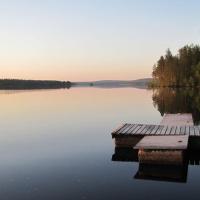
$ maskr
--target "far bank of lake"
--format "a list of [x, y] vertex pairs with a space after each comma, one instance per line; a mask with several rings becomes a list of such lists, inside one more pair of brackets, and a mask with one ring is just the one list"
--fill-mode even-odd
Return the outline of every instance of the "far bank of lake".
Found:
[[129, 80], [104, 80], [100, 81], [82, 82], [59, 81], [53, 80], [30, 80], [10, 79], [0, 79], [0, 89], [5, 90], [16, 90], [41, 89], [54, 89], [65, 88], [69, 89], [71, 87], [91, 87], [110, 88], [133, 87], [138, 88], [147, 88], [148, 84], [149, 83], [151, 79], [149, 78], [145, 78], [147, 79]]

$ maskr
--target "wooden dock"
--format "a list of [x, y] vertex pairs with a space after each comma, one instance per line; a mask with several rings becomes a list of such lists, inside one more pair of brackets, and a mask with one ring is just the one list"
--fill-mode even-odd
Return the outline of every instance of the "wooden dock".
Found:
[[139, 169], [134, 177], [137, 179], [141, 179], [160, 180], [167, 181], [186, 182], [187, 178], [187, 174], [188, 164], [200, 164], [200, 127], [193, 124], [192, 114], [185, 114], [166, 114], [163, 118], [159, 125], [139, 124], [124, 124], [112, 132], [112, 138], [114, 138], [115, 144], [115, 154], [113, 154], [112, 159], [114, 161], [132, 161], [139, 162]]
[[185, 114], [165, 114], [162, 120], [159, 125], [145, 124], [128, 124], [130, 123], [123, 124], [112, 132], [112, 138], [114, 138], [116, 147], [133, 147], [145, 137], [148, 136], [188, 136], [189, 144], [189, 146], [193, 146], [200, 149], [200, 126], [195, 126], [193, 123], [192, 115], [187, 113]]

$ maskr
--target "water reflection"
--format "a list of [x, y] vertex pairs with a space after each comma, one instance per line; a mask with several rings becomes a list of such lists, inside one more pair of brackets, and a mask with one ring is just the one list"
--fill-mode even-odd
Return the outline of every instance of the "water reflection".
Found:
[[139, 166], [138, 171], [134, 177], [134, 178], [138, 179], [151, 180], [163, 181], [178, 182], [186, 182], [187, 178], [188, 165], [187, 164], [181, 165], [159, 165], [143, 164], [139, 164]]
[[190, 88], [184, 89], [178, 88], [180, 89], [168, 88], [160, 88], [153, 91], [153, 95], [152, 96], [154, 107], [156, 107], [162, 116], [166, 113], [192, 113], [194, 122], [196, 124], [200, 124], [200, 93], [198, 89]]
[[[111, 156], [113, 152], [110, 133], [117, 125], [124, 123], [142, 123], [159, 124], [162, 119], [159, 112], [152, 106], [152, 91], [127, 88], [111, 90], [105, 89], [92, 88], [75, 88], [68, 90], [56, 90], [12, 92], [8, 94], [0, 93], [0, 119], [1, 123], [0, 132], [0, 156], [1, 160], [0, 173], [0, 193], [1, 199], [6, 200], [18, 199], [21, 200], [32, 200], [57, 199], [61, 200], [88, 199], [96, 200], [105, 199], [125, 199], [129, 200], [136, 199], [160, 199], [164, 200], [171, 199], [198, 199], [199, 195], [199, 191], [198, 186], [200, 178], [200, 172], [198, 167], [189, 165], [189, 172], [187, 176], [187, 184], [176, 184], [167, 182], [149, 181], [139, 181], [132, 178], [138, 170], [138, 163], [133, 162], [137, 158], [130, 151], [129, 158], [126, 153], [121, 153], [121, 157], [127, 160], [133, 160], [132, 162], [111, 162]], [[190, 164], [198, 163], [198, 151], [196, 156], [194, 154]], [[113, 158], [120, 160], [118, 153]]]
[[193, 150], [191, 149], [186, 152], [185, 153], [184, 158], [185, 162], [181, 165], [164, 165], [148, 164], [140, 163], [138, 161], [138, 150], [134, 150], [133, 148], [115, 148], [115, 152], [112, 156], [112, 161], [125, 162], [138, 162], [139, 164], [138, 169], [138, 170], [134, 176], [135, 179], [152, 180], [162, 181], [175, 182], [180, 182], [185, 183], [187, 182], [188, 166], [189, 165], [199, 165], [200, 163], [200, 150]]

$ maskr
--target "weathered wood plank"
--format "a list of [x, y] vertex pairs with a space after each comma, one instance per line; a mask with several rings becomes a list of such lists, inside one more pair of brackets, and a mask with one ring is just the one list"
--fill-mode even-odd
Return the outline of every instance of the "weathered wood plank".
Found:
[[146, 133], [150, 127], [150, 125], [146, 125], [145, 127], [141, 132], [141, 134], [146, 134]]
[[137, 124], [134, 124], [127, 132], [127, 134], [132, 134], [132, 133], [135, 129], [137, 126]]
[[159, 129], [157, 130], [156, 135], [160, 135], [161, 132], [164, 127], [163, 125], [159, 125]]
[[159, 125], [155, 125], [154, 129], [151, 131], [151, 135], [155, 135], [158, 129], [159, 129]]
[[135, 130], [134, 128], [134, 131], [132, 133], [136, 134], [138, 130], [139, 132], [140, 128], [141, 130], [142, 124], [139, 124]]
[[185, 134], [188, 135], [190, 135], [190, 130], [189, 126], [186, 126], [185, 130]]
[[149, 134], [150, 130], [151, 132], [152, 125], [147, 125], [145, 133], [146, 134], [144, 135]]
[[195, 136], [194, 127], [193, 126], [189, 126], [190, 132], [189, 136], [190, 135], [191, 136]]
[[118, 131], [124, 127], [124, 125], [127, 125], [125, 124], [121, 124], [123, 125], [121, 125], [114, 130], [113, 130], [111, 134], [116, 134], [120, 132]]
[[179, 135], [176, 133], [180, 131], [180, 127], [178, 126], [176, 126], [174, 133], [174, 135]]
[[161, 132], [160, 135], [165, 135], [166, 130], [167, 132], [168, 126], [164, 126], [164, 127]]
[[132, 124], [126, 124], [126, 126], [122, 129], [124, 130], [120, 130], [120, 133], [126, 133], [127, 129], [128, 131], [129, 129], [131, 125]]
[[144, 134], [146, 135], [150, 135], [152, 131], [155, 127], [155, 125], [150, 125], [150, 127], [146, 133]]
[[133, 124], [129, 124], [128, 128], [123, 131], [122, 133], [128, 134], [128, 131], [134, 126], [136, 125]]
[[115, 134], [119, 134], [120, 133], [126, 128], [128, 124], [124, 124], [121, 128], [116, 131]]
[[185, 135], [186, 131], [186, 126], [181, 126], [180, 129], [179, 135]]
[[199, 137], [200, 135], [200, 126], [198, 124], [197, 128], [199, 129]]
[[135, 130], [135, 134], [140, 134], [146, 126], [147, 125], [143, 125], [140, 127], [141, 128], [136, 131]]
[[199, 135], [199, 130], [198, 126], [194, 126], [194, 128], [195, 136], [199, 136], [200, 134]]
[[175, 135], [179, 135], [180, 133], [180, 126], [176, 126], [176, 128]]
[[136, 145], [134, 148], [135, 149], [153, 149], [157, 150], [161, 149], [174, 150], [174, 149], [179, 150], [183, 150], [187, 149], [188, 144], [188, 140], [189, 136], [185, 135], [183, 136], [146, 136], [141, 139]]
[[170, 135], [175, 135], [177, 127], [178, 126], [172, 126], [171, 129]]
[[192, 114], [190, 113], [182, 113], [184, 114], [179, 113], [177, 114], [165, 114], [160, 124], [161, 125], [172, 125], [170, 126], [174, 125], [176, 126], [180, 125], [178, 126], [187, 125], [194, 125], [193, 122]]
[[169, 126], [168, 127], [168, 128], [165, 133], [165, 135], [169, 135], [171, 131], [171, 128], [173, 127]]

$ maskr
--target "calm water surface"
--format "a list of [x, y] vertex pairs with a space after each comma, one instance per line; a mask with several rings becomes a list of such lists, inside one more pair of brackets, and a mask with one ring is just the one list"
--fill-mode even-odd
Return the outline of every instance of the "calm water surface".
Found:
[[149, 123], [159, 124], [162, 118], [159, 111], [153, 106], [152, 91], [129, 88], [115, 89], [74, 88], [69, 90], [14, 91], [0, 92], [0, 99], [0, 200], [40, 200], [53, 199], [66, 200], [91, 199], [91, 200], [102, 199], [199, 199], [200, 167], [188, 165], [187, 183], [168, 182], [162, 181], [141, 180], [133, 179], [138, 170], [138, 162], [115, 162], [111, 160], [115, 150], [114, 146], [110, 133], [115, 127], [124, 122]]

